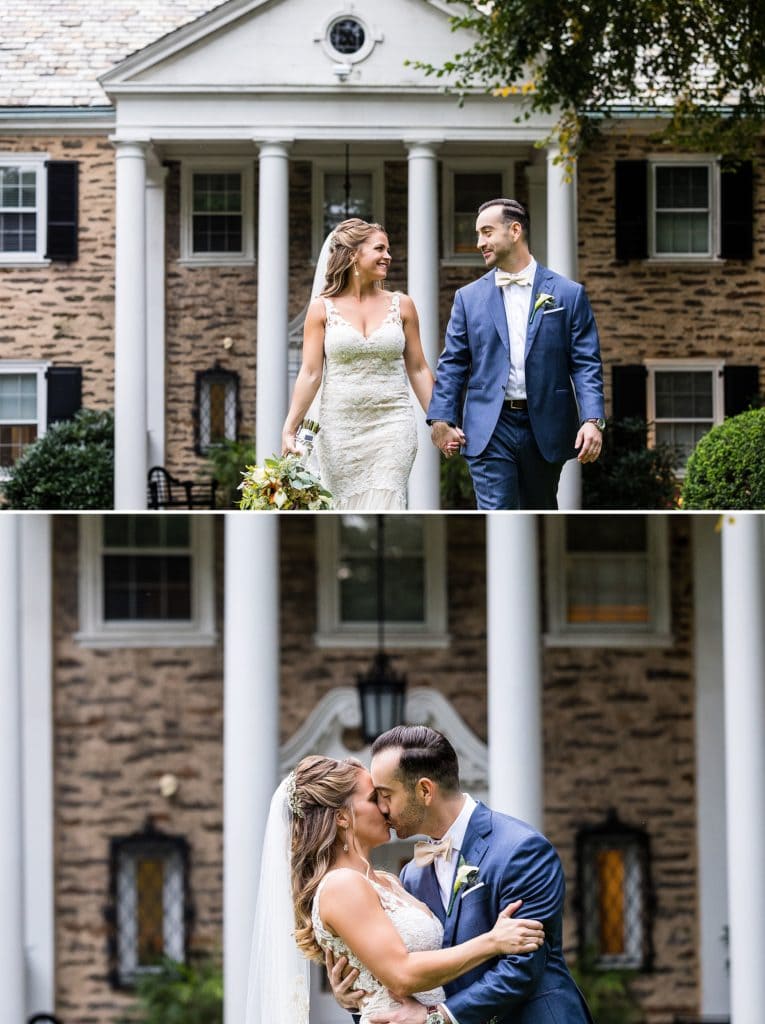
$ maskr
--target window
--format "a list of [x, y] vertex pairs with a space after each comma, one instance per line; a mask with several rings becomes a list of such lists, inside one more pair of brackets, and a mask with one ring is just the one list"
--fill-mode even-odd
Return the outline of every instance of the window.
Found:
[[[401, 515], [384, 517], [384, 585], [385, 641], [389, 645], [446, 646], [445, 553], [444, 519], [436, 516]], [[345, 515], [320, 518], [317, 525], [318, 567], [318, 642], [320, 646], [374, 646], [377, 642], [377, 516]]]
[[0, 157], [0, 262], [42, 262], [44, 258], [46, 218], [45, 154], [5, 154]]
[[723, 365], [721, 361], [651, 361], [646, 363], [648, 374], [647, 416], [651, 429], [650, 443], [655, 444], [670, 444], [678, 449], [678, 472], [682, 475], [687, 459], [700, 439], [713, 425], [722, 422], [724, 414], [724, 392]]
[[549, 517], [546, 521], [548, 628], [546, 643], [551, 646], [582, 645], [593, 646], [644, 645], [665, 646], [670, 642], [668, 581], [667, 522], [664, 516], [623, 515]]
[[132, 986], [141, 975], [159, 971], [165, 957], [181, 962], [186, 962], [189, 925], [192, 917], [188, 889], [188, 872], [189, 850], [185, 838], [162, 834], [148, 823], [144, 832], [111, 841], [110, 867], [112, 903], [106, 914], [112, 932], [110, 944], [111, 964], [110, 978], [114, 987]]
[[29, 444], [45, 433], [47, 392], [46, 375], [47, 363], [1, 360], [0, 365], [0, 479], [7, 476], [9, 470]]
[[183, 207], [183, 223], [181, 251], [181, 261], [205, 264], [214, 263], [251, 262], [254, 254], [253, 195], [252, 164], [218, 161], [203, 164], [184, 163], [182, 175]]
[[514, 190], [512, 186], [514, 173], [512, 160], [506, 164], [453, 160], [444, 165], [443, 211], [444, 233], [444, 259], [459, 263], [483, 262], [476, 248], [475, 222], [479, 206], [486, 200], [512, 194]]
[[[344, 65], [350, 73], [352, 66], [366, 59], [372, 52], [376, 44], [384, 39], [382, 32], [373, 28], [362, 20], [353, 9], [355, 5], [350, 3], [350, 10], [337, 14], [333, 14], [324, 24], [323, 28], [314, 33], [314, 41], [320, 43], [327, 57], [337, 65]], [[347, 75], [338, 76], [343, 82]]]
[[652, 195], [652, 218], [650, 227], [652, 233], [651, 256], [659, 258], [710, 258], [716, 255], [718, 248], [717, 233], [719, 168], [712, 159], [705, 161], [652, 162], [649, 181]]
[[239, 389], [239, 378], [237, 373], [217, 367], [209, 370], [196, 373], [196, 410], [197, 452], [203, 454], [213, 445], [229, 440], [236, 440], [239, 417], [238, 393]]
[[334, 227], [348, 217], [357, 217], [369, 221], [384, 224], [384, 187], [383, 162], [379, 160], [352, 158], [348, 176], [342, 162], [317, 160], [313, 165], [313, 195], [314, 251], [317, 258], [325, 238]]
[[138, 647], [188, 645], [201, 646], [214, 644], [212, 523], [205, 517], [173, 515], [111, 516], [80, 518], [80, 631], [75, 638], [85, 647], [127, 646]]
[[594, 960], [596, 966], [605, 969], [651, 969], [653, 957], [652, 930], [654, 904], [650, 876], [650, 839], [644, 831], [625, 826], [612, 811], [603, 824], [580, 831], [577, 837], [577, 853], [580, 957]]

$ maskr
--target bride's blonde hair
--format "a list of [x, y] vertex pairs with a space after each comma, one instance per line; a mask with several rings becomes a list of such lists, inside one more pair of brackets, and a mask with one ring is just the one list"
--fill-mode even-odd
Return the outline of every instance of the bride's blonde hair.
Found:
[[387, 233], [380, 224], [367, 222], [359, 218], [350, 218], [337, 225], [332, 234], [324, 287], [320, 295], [330, 298], [342, 293], [346, 287], [357, 250], [370, 235], [376, 232]]
[[364, 766], [354, 758], [339, 760], [314, 754], [302, 759], [294, 770], [294, 786], [290, 801], [293, 812], [291, 840], [291, 876], [296, 928], [295, 939], [300, 950], [308, 959], [324, 962], [324, 953], [315, 939], [311, 917], [312, 904], [318, 886], [333, 864], [338, 827], [335, 818], [337, 811], [346, 807], [350, 811], [351, 797], [358, 783], [359, 772]]

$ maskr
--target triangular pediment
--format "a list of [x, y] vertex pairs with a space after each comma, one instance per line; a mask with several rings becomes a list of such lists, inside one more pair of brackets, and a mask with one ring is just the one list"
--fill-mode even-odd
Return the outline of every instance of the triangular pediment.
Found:
[[[416, 59], [439, 64], [472, 42], [469, 35], [452, 32], [449, 18], [454, 9], [442, 0], [333, 0], [233, 0], [137, 52], [100, 78], [106, 92], [198, 92], [243, 90], [294, 91], [410, 89], [414, 87], [436, 89], [443, 85], [404, 63]], [[363, 29], [364, 44], [360, 52], [340, 58], [328, 40], [330, 26], [341, 16], [357, 21]], [[350, 66], [343, 78], [342, 65]]]

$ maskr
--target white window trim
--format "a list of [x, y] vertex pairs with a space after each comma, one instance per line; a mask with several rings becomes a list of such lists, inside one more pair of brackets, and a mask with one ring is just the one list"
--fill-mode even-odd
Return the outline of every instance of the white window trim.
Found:
[[649, 604], [652, 614], [652, 621], [647, 627], [636, 625], [597, 623], [590, 625], [574, 625], [566, 622], [566, 574], [565, 517], [545, 517], [546, 547], [546, 576], [548, 631], [543, 638], [546, 647], [586, 647], [609, 648], [640, 647], [663, 648], [674, 643], [670, 625], [669, 553], [667, 516], [646, 516], [647, 529]]
[[[514, 195], [515, 162], [513, 158], [497, 157], [493, 158], [454, 157], [442, 160], [443, 181], [442, 188], [443, 256], [441, 260], [441, 266], [484, 265], [483, 258], [477, 249], [472, 253], [455, 253], [454, 248], [454, 179], [456, 174], [472, 172], [481, 173], [502, 173], [502, 193], [505, 197]], [[487, 196], [488, 199], [499, 197]]]
[[[37, 440], [47, 432], [47, 371], [51, 364], [51, 361], [40, 361], [10, 360], [0, 359], [0, 374], [6, 375], [13, 374], [36, 374], [37, 410]], [[0, 469], [0, 480], [7, 480], [11, 474], [11, 467]]]
[[103, 617], [103, 564], [102, 557], [103, 515], [79, 516], [79, 632], [73, 637], [80, 646], [100, 649], [104, 648], [191, 647], [214, 646], [218, 639], [215, 627], [215, 598], [213, 517], [189, 515], [192, 566], [192, 618], [187, 622], [162, 620], [106, 622]]
[[[385, 643], [388, 648], [442, 648], [449, 646], [450, 638], [447, 630], [446, 575], [446, 534], [444, 516], [424, 516], [425, 602], [425, 622], [420, 624], [385, 623]], [[377, 643], [377, 623], [341, 623], [340, 618], [340, 589], [337, 583], [337, 570], [339, 547], [340, 515], [317, 517], [317, 630], [314, 639], [318, 648], [339, 647], [360, 648], [375, 647]]]
[[[314, 264], [317, 260], [325, 238], [323, 225], [324, 179], [327, 173], [345, 174], [345, 162], [340, 158], [319, 158], [314, 159], [312, 163], [312, 247]], [[350, 173], [372, 173], [372, 183], [373, 219], [385, 225], [385, 198], [384, 157], [355, 157], [351, 159]]]
[[37, 217], [36, 228], [36, 249], [34, 253], [0, 253], [0, 265], [5, 267], [22, 266], [48, 266], [52, 262], [44, 256], [47, 246], [47, 170], [45, 165], [49, 158], [48, 153], [24, 153], [2, 152], [0, 156], [0, 166], [18, 166], [36, 171], [36, 203], [35, 212]]
[[[338, 65], [351, 65], [361, 62], [371, 55], [377, 42], [383, 41], [383, 34], [380, 29], [372, 25], [354, 9], [355, 5], [349, 2], [346, 8], [335, 13], [325, 20], [322, 26], [314, 32], [313, 41], [319, 43], [327, 56]], [[335, 49], [330, 40], [329, 36], [331, 27], [337, 22], [346, 18], [352, 19], [361, 25], [365, 34], [365, 40], [362, 46], [356, 53], [350, 54], [342, 53]]]
[[[232, 158], [213, 157], [205, 159], [183, 159], [181, 171], [181, 223], [179, 264], [196, 266], [251, 265], [255, 262], [254, 219], [254, 169], [252, 160]], [[193, 174], [198, 173], [227, 173], [240, 173], [242, 177], [242, 239], [243, 249], [241, 253], [193, 253]]]
[[[669, 157], [665, 155], [649, 157], [648, 192], [648, 247], [650, 261], [675, 263], [680, 262], [704, 263], [715, 262], [725, 262], [719, 257], [720, 241], [720, 180], [719, 157], [707, 154], [679, 154]], [[709, 215], [708, 250], [703, 253], [659, 253], [656, 249], [656, 170], [660, 167], [675, 167], [689, 164], [706, 166], [709, 170]]]
[[[696, 372], [707, 371], [713, 373], [713, 418], [710, 428], [724, 422], [724, 375], [725, 359], [660, 359], [643, 361], [647, 371], [646, 380], [646, 409], [648, 426], [647, 441], [649, 447], [656, 447], [656, 408], [655, 377], [657, 372]], [[676, 467], [676, 474], [681, 480], [685, 475], [685, 465]], [[680, 417], [667, 422], [685, 422]], [[687, 422], [698, 422], [697, 418], [689, 418]]]

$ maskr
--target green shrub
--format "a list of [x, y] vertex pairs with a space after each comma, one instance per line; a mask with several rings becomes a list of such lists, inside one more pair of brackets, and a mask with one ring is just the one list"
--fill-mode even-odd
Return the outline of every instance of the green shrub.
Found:
[[197, 965], [183, 964], [165, 959], [159, 972], [142, 975], [136, 983], [136, 992], [142, 1013], [141, 1024], [223, 1024], [223, 980], [221, 968], [216, 963], [208, 962]]
[[447, 459], [440, 458], [440, 487], [441, 507], [445, 509], [476, 509], [476, 502], [472, 482], [467, 462], [462, 455], [455, 455]]
[[589, 510], [654, 510], [669, 509], [676, 506], [679, 485], [674, 468], [679, 460], [679, 454], [672, 445], [659, 445], [653, 448], [646, 447], [647, 427], [644, 421], [637, 419], [626, 419], [607, 426], [602, 454], [596, 462], [584, 464], [582, 470], [583, 508]]
[[698, 443], [688, 462], [681, 498], [683, 509], [765, 509], [765, 408], [757, 408], [730, 418], [710, 430]]
[[242, 481], [242, 475], [248, 465], [253, 465], [256, 461], [254, 442], [250, 439], [228, 440], [217, 443], [209, 448], [206, 455], [210, 475], [217, 481], [216, 503], [218, 508], [229, 509], [237, 507], [241, 498], [241, 493], [238, 488]]
[[632, 972], [597, 968], [593, 955], [588, 954], [580, 959], [576, 966], [571, 967], [571, 974], [584, 996], [596, 1024], [642, 1024], [644, 1016], [639, 1004], [630, 989], [630, 982], [636, 975]]
[[84, 509], [109, 509], [113, 507], [114, 449], [113, 414], [109, 411], [98, 411], [82, 409], [70, 420], [51, 425], [47, 432], [30, 445], [12, 467], [11, 476], [3, 486], [3, 494], [8, 507], [15, 509], [45, 509], [49, 510]]

